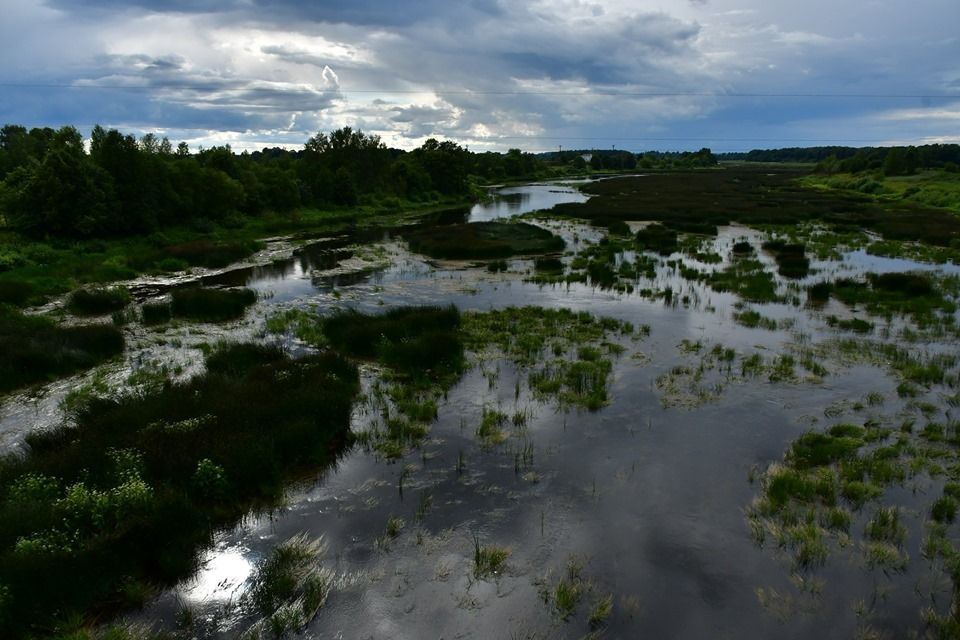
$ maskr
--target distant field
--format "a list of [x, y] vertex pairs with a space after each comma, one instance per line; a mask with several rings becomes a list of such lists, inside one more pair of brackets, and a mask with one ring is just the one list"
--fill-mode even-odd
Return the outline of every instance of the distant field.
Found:
[[[598, 196], [582, 204], [561, 204], [554, 209], [556, 213], [572, 217], [726, 224], [734, 221], [746, 224], [791, 224], [813, 220], [821, 220], [832, 224], [861, 226], [878, 232], [888, 239], [915, 240], [935, 245], [948, 245], [951, 239], [960, 237], [960, 219], [947, 211], [910, 200], [877, 199], [865, 193], [807, 188], [816, 178], [794, 168], [739, 166], [720, 171], [662, 174], [617, 178], [597, 182], [584, 187], [585, 192]], [[890, 179], [894, 185], [905, 179]]]

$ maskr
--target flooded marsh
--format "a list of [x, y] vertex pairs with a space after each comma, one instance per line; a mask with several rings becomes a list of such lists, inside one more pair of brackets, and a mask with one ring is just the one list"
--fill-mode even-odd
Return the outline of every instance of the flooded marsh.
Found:
[[[801, 215], [800, 195], [787, 191], [798, 226], [716, 215], [697, 227], [629, 216], [627, 203], [615, 200], [606, 214], [631, 226], [591, 224], [610, 181], [589, 187], [590, 199], [566, 185], [511, 186], [499, 200], [443, 221], [451, 226], [517, 215], [565, 245], [454, 260], [419, 254], [404, 229], [308, 243], [274, 262], [209, 276], [199, 289], [170, 289], [137, 300], [133, 320], [119, 328], [127, 347], [121, 359], [34, 392], [9, 395], [0, 411], [4, 448], [52, 452], [68, 472], [31, 456], [31, 483], [2, 481], [5, 510], [26, 490], [47, 496], [50, 514], [32, 514], [47, 539], [4, 530], [4, 562], [17, 562], [17, 549], [41, 555], [67, 534], [43, 518], [69, 512], [81, 484], [113, 513], [163, 498], [204, 512], [230, 491], [248, 496], [243, 509], [225, 509], [198, 556], [178, 555], [159, 579], [146, 571], [105, 590], [143, 593], [117, 605], [127, 623], [176, 637], [473, 637], [562, 638], [601, 637], [955, 637], [958, 628], [960, 453], [956, 266], [873, 255], [864, 250], [885, 230], [865, 203], [821, 203], [863, 216], [869, 230], [836, 227], [837, 220]], [[121, 422], [140, 436], [70, 455], [69, 434], [108, 433]], [[235, 295], [228, 313], [182, 311], [193, 290]], [[297, 443], [318, 417], [338, 423], [336, 443], [304, 449]], [[84, 539], [114, 540], [116, 522], [83, 514]], [[192, 398], [207, 384], [212, 408]], [[170, 465], [169, 484], [153, 470]], [[738, 194], [761, 178], [748, 175]], [[231, 453], [218, 459], [218, 438]], [[166, 542], [153, 538], [157, 558]]]

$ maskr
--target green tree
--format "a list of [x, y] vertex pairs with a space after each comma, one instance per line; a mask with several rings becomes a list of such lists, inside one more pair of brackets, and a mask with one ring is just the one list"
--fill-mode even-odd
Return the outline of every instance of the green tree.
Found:
[[25, 233], [36, 236], [55, 235], [87, 237], [99, 234], [109, 229], [116, 214], [116, 206], [110, 176], [94, 164], [83, 151], [82, 137], [74, 128], [65, 128], [58, 131], [42, 161], [21, 166], [9, 175], [5, 181], [3, 208], [8, 222]]

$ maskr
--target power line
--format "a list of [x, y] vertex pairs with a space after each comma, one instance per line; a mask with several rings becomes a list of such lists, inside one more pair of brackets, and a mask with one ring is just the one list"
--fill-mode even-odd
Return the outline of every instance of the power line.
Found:
[[49, 88], [95, 90], [112, 90], [138, 92], [172, 90], [183, 90], [199, 92], [240, 91], [247, 93], [279, 93], [301, 90], [315, 93], [413, 95], [429, 92], [441, 95], [486, 96], [556, 96], [579, 97], [604, 96], [619, 97], [650, 97], [766, 98], [891, 99], [959, 99], [960, 94], [920, 94], [803, 92], [785, 93], [763, 92], [722, 92], [629, 91], [625, 90], [592, 88], [581, 91], [511, 90], [474, 90], [466, 89], [450, 90], [430, 88], [418, 89], [346, 89], [342, 88], [328, 89], [317, 89], [293, 86], [288, 88], [282, 87], [254, 87], [211, 85], [162, 85], [158, 86], [134, 85], [0, 82], [0, 88]]

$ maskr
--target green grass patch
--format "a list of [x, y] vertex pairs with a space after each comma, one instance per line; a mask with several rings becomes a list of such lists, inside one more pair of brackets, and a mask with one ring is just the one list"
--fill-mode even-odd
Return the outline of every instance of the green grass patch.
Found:
[[454, 306], [444, 307], [404, 307], [393, 309], [379, 315], [367, 315], [351, 310], [343, 311], [322, 320], [322, 330], [331, 345], [345, 354], [364, 359], [376, 359], [404, 376], [439, 381], [458, 378], [464, 367], [463, 344], [460, 334], [461, 315]]
[[426, 227], [404, 234], [412, 250], [439, 259], [485, 260], [522, 255], [534, 255], [562, 251], [565, 245], [563, 240], [545, 229], [523, 222], [500, 222], [495, 221]]
[[823, 176], [809, 175], [808, 170], [779, 165], [775, 166], [740, 166], [708, 171], [667, 173], [621, 177], [595, 182], [582, 187], [583, 191], [593, 196], [587, 202], [560, 204], [551, 211], [554, 215], [585, 219], [656, 220], [672, 226], [691, 222], [701, 225], [726, 225], [733, 221], [748, 225], [795, 225], [802, 222], [817, 221], [832, 225], [864, 227], [879, 233], [886, 239], [915, 240], [937, 246], [949, 246], [952, 239], [960, 238], [960, 219], [952, 212], [931, 204], [937, 199], [889, 198], [825, 186]]
[[159, 268], [168, 267], [164, 270], [179, 270], [191, 266], [200, 266], [210, 268], [220, 268], [241, 260], [264, 247], [259, 241], [249, 240], [221, 241], [208, 239], [196, 239], [185, 242], [163, 246], [156, 254], [149, 256]]
[[325, 546], [321, 540], [312, 540], [301, 534], [281, 543], [266, 558], [259, 562], [252, 578], [250, 590], [244, 596], [264, 618], [275, 635], [301, 628], [314, 617], [319, 608], [324, 604], [333, 588], [334, 576], [331, 571], [323, 569], [320, 562], [325, 552]]

